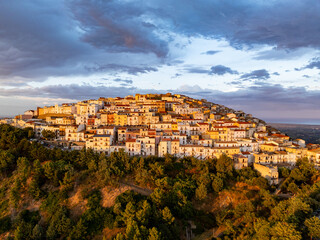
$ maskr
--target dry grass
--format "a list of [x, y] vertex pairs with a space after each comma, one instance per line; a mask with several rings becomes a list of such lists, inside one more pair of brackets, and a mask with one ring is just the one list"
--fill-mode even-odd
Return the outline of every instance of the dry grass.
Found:
[[82, 194], [81, 193], [83, 188], [79, 186], [80, 187], [74, 187], [76, 188], [72, 191], [68, 200], [71, 216], [73, 218], [77, 218], [81, 216], [84, 212], [86, 209], [87, 200], [82, 198]]
[[116, 228], [112, 229], [106, 228], [103, 231], [103, 235], [104, 239], [109, 240], [113, 239], [118, 233], [123, 233], [125, 232], [125, 228]]
[[105, 207], [110, 207], [114, 205], [115, 201], [115, 200], [119, 195], [128, 190], [131, 190], [132, 188], [128, 186], [123, 186], [119, 185], [121, 186], [117, 187], [108, 186], [101, 189], [102, 197], [102, 206]]

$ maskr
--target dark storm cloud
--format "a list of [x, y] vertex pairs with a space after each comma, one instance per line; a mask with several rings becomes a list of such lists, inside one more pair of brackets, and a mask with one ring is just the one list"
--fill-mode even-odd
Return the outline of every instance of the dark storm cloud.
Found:
[[[69, 71], [65, 66], [72, 62], [75, 64], [81, 60], [82, 55], [89, 53], [90, 48], [78, 40], [78, 33], [67, 30], [76, 26], [68, 17], [68, 13], [64, 10], [64, 6], [61, 2], [51, 1], [46, 1], [46, 5], [41, 1], [2, 1], [0, 9], [0, 77], [11, 77], [16, 76], [28, 78], [43, 77], [54, 75], [68, 75]], [[70, 67], [70, 70], [75, 71], [75, 67]]]
[[153, 24], [149, 22], [145, 16], [148, 16], [148, 8], [142, 4], [138, 4], [135, 2], [113, 1], [75, 0], [68, 5], [75, 19], [79, 24], [81, 28], [85, 31], [81, 39], [96, 47], [113, 52], [142, 52], [147, 53], [152, 52], [160, 57], [164, 57], [168, 54], [168, 49], [166, 41], [161, 40], [156, 34], [157, 27]]
[[238, 74], [238, 72], [234, 70], [231, 69], [231, 68], [221, 65], [217, 65], [212, 67], [211, 68], [210, 74], [220, 75], [224, 75], [228, 73], [231, 74]]
[[[171, 55], [169, 45], [174, 39], [178, 35], [219, 39], [226, 39], [233, 47], [240, 48], [245, 46], [264, 45], [275, 46], [274, 51], [262, 53], [261, 58], [275, 59], [280, 57], [273, 54], [279, 50], [293, 50], [303, 47], [320, 48], [320, 30], [317, 23], [320, 22], [320, 2], [315, 0], [299, 0], [295, 1], [283, 0], [279, 1], [211, 0], [188, 1], [182, 0], [170, 1], [166, 0], [134, 1], [100, 1], [96, 0], [48, 1], [33, 0], [27, 1], [10, 0], [1, 2], [0, 13], [0, 81], [2, 85], [9, 81], [15, 86], [30, 81], [43, 81], [52, 76], [88, 75], [93, 74], [97, 71], [113, 72], [118, 71], [131, 74], [148, 73], [165, 64], [176, 65], [175, 59], [170, 59]], [[305, 68], [319, 68], [319, 59], [316, 59]], [[210, 70], [190, 69], [190, 72], [210, 73]], [[205, 54], [216, 54], [217, 51], [211, 50]]]
[[[168, 0], [160, 1], [151, 1], [154, 7], [163, 17], [171, 20], [172, 24], [176, 30], [187, 35], [198, 34], [205, 36], [211, 36], [217, 38], [224, 38], [231, 42], [232, 46], [239, 47], [244, 45], [261, 44], [275, 45], [278, 48], [284, 48], [293, 49], [301, 47], [320, 47], [320, 30], [317, 23], [320, 22], [320, 2], [315, 0], [298, 0], [293, 2], [288, 0], [274, 1], [253, 1], [241, 0], [237, 1], [231, 0], [220, 1], [216, 0], [210, 0], [188, 1], [188, 5], [184, 0], [177, 0], [173, 2]], [[183, 11], [176, 11], [176, 9], [181, 9], [183, 6]]]
[[240, 76], [240, 79], [245, 80], [249, 80], [247, 81], [254, 80], [266, 80], [270, 78], [270, 75], [268, 71], [264, 69], [259, 69], [261, 70], [255, 70], [249, 73], [246, 73]]
[[[101, 6], [102, 2], [88, 1], [84, 2], [78, 1], [69, 2], [48, 0], [44, 2], [39, 0], [23, 1], [12, 0], [12, 1], [2, 1], [0, 9], [0, 84], [17, 85], [30, 81], [43, 81], [52, 76], [87, 75], [94, 74], [92, 70], [103, 71], [113, 71], [127, 72], [131, 74], [143, 73], [155, 71], [156, 61], [149, 61], [152, 56], [148, 53], [154, 54], [155, 58], [163, 58], [167, 53], [167, 44], [154, 34], [152, 25], [142, 19], [142, 11], [134, 4], [123, 6], [121, 2], [113, 1]], [[143, 63], [148, 63], [148, 67], [140, 67]]]

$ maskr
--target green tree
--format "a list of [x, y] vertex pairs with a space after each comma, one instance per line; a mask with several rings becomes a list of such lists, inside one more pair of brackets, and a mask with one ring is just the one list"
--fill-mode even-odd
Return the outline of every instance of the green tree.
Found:
[[289, 191], [294, 194], [298, 193], [299, 189], [299, 187], [293, 182], [292, 182], [288, 185], [288, 189], [287, 187], [288, 191]]
[[129, 202], [126, 206], [125, 210], [123, 214], [123, 219], [126, 224], [127, 224], [128, 221], [130, 221], [135, 218], [136, 209], [132, 202]]
[[32, 233], [32, 239], [36, 240], [40, 240], [43, 239], [44, 235], [43, 228], [42, 229], [41, 225], [38, 224], [33, 228]]
[[38, 200], [41, 196], [41, 190], [39, 186], [38, 181], [36, 179], [32, 179], [32, 180], [28, 188], [28, 191], [32, 197], [36, 200]]
[[254, 223], [254, 229], [256, 233], [255, 235], [256, 239], [263, 240], [269, 240], [270, 238], [270, 223], [267, 221], [261, 218], [258, 218]]
[[88, 238], [86, 238], [87, 234], [87, 229], [83, 220], [80, 218], [76, 225], [72, 228], [72, 230], [69, 235], [68, 238], [68, 240], [83, 240]]
[[228, 176], [232, 176], [233, 174], [233, 160], [229, 157], [227, 155], [223, 154], [217, 159], [216, 164], [216, 171], [220, 173], [224, 173], [228, 175]]
[[162, 218], [165, 222], [166, 223], [170, 225], [171, 224], [175, 221], [175, 219], [170, 210], [168, 207], [165, 207], [161, 212]]
[[11, 204], [14, 208], [17, 208], [20, 200], [21, 198], [20, 191], [22, 184], [21, 186], [21, 181], [18, 176], [16, 178], [13, 185], [10, 190], [9, 196], [9, 200]]
[[288, 178], [290, 174], [290, 170], [288, 168], [282, 167], [284, 168], [279, 168], [279, 174], [280, 176], [278, 177]]
[[320, 219], [318, 217], [314, 216], [311, 218], [309, 218], [305, 220], [304, 225], [307, 227], [309, 235], [312, 240], [313, 236], [315, 238], [320, 238]]
[[302, 238], [301, 233], [295, 229], [294, 225], [290, 223], [284, 222], [277, 222], [271, 229], [272, 240], [301, 240]]
[[53, 131], [47, 130], [42, 130], [41, 134], [46, 140], [50, 139], [54, 139], [56, 136], [56, 135]]
[[200, 184], [200, 186], [196, 189], [195, 194], [195, 195], [198, 200], [202, 200], [206, 198], [207, 196], [207, 188], [204, 184]]
[[13, 169], [15, 161], [14, 156], [8, 151], [4, 150], [0, 150], [0, 173], [2, 174], [6, 174], [9, 170]]
[[215, 176], [212, 182], [212, 187], [214, 191], [218, 193], [219, 192], [223, 189], [224, 183], [223, 179], [217, 176]]
[[152, 211], [151, 205], [149, 204], [147, 200], [145, 200], [142, 202], [142, 206], [141, 209], [136, 212], [136, 217], [139, 222], [144, 225], [147, 225], [151, 217]]
[[154, 227], [151, 229], [149, 229], [149, 233], [148, 240], [160, 240], [161, 238], [161, 233], [157, 230], [158, 229]]
[[4, 216], [6, 217], [1, 217], [0, 220], [0, 234], [4, 233], [10, 230], [12, 225], [11, 220], [12, 219], [8, 216]]
[[23, 183], [26, 181], [31, 172], [31, 168], [30, 163], [27, 158], [23, 157], [19, 157], [17, 163], [17, 171], [19, 175], [20, 176]]
[[257, 186], [261, 188], [262, 189], [268, 189], [269, 187], [269, 183], [267, 179], [261, 176], [258, 177], [254, 179], [253, 179], [252, 183]]

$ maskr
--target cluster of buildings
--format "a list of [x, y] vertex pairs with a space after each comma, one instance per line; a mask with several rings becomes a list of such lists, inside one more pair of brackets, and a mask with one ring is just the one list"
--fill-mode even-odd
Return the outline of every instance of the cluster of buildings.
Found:
[[241, 111], [236, 111], [225, 106], [191, 98], [183, 95], [167, 93], [169, 94], [150, 94], [130, 96], [123, 98], [100, 98], [96, 100], [89, 100], [76, 103], [43, 107], [39, 107], [35, 110], [30, 110], [12, 119], [2, 119], [0, 123], [6, 123], [20, 128], [31, 127], [34, 131], [37, 138], [41, 138], [44, 130], [55, 132], [54, 142], [72, 149], [92, 149], [97, 152], [102, 152], [109, 156], [112, 152], [122, 149], [131, 156], [148, 156], [155, 155], [161, 157], [170, 154], [179, 157], [191, 156], [201, 159], [213, 158], [226, 154], [234, 160], [235, 168], [239, 169], [252, 165], [273, 183], [277, 183], [277, 166], [294, 166], [298, 158], [307, 157], [316, 165], [320, 164], [320, 148], [316, 145], [306, 146], [305, 141], [301, 139], [292, 140], [287, 136], [270, 127], [263, 121]]

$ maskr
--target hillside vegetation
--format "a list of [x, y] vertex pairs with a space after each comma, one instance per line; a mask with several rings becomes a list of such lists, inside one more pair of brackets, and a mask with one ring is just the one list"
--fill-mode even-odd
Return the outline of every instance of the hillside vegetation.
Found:
[[35, 142], [31, 142], [27, 139], [32, 137], [32, 130], [14, 128], [8, 125], [0, 125], [0, 239], [151, 239], [188, 239], [192, 237], [199, 239], [303, 239], [313, 237], [320, 238], [320, 219], [314, 216], [316, 210], [320, 208], [320, 193], [319, 172], [308, 161], [300, 160], [295, 170], [281, 169], [280, 173], [284, 181], [280, 188], [287, 198], [281, 198], [275, 194], [275, 187], [269, 186], [268, 181], [251, 168], [245, 168], [239, 171], [234, 170], [232, 160], [224, 155], [218, 159], [210, 159], [203, 161], [192, 158], [178, 159], [168, 155], [164, 158], [152, 157], [130, 157], [123, 152], [115, 152], [109, 157], [89, 151], [63, 151], [59, 149], [48, 149]]

